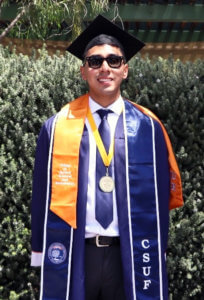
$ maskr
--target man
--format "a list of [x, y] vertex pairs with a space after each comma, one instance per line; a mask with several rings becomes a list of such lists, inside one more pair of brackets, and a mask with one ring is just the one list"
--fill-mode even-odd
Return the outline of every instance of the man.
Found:
[[64, 107], [59, 113], [48, 120], [41, 129], [36, 154], [33, 188], [32, 213], [32, 266], [41, 265], [41, 290], [40, 299], [53, 300], [117, 300], [168, 299], [168, 292], [165, 265], [165, 252], [167, 245], [169, 207], [173, 208], [183, 205], [180, 175], [167, 134], [159, 120], [148, 110], [122, 98], [120, 92], [120, 84], [128, 75], [127, 61], [145, 45], [128, 34], [102, 16], [98, 16], [91, 24], [73, 43], [68, 50], [82, 60], [81, 74], [83, 79], [87, 81], [89, 88], [89, 93], [80, 97]]

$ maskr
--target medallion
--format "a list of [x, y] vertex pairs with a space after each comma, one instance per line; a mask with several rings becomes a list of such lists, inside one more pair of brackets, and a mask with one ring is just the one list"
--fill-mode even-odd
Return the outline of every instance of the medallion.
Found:
[[114, 182], [112, 178], [112, 177], [105, 175], [107, 176], [104, 176], [100, 179], [99, 184], [100, 189], [104, 192], [112, 192], [114, 188]]

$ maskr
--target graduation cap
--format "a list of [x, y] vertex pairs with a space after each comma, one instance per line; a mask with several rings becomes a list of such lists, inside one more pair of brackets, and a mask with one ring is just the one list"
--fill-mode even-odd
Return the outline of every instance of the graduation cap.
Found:
[[83, 55], [87, 45], [92, 39], [101, 34], [105, 34], [111, 36], [115, 38], [120, 42], [123, 47], [124, 53], [125, 53], [126, 61], [130, 60], [136, 53], [140, 51], [145, 44], [136, 38], [132, 35], [122, 29], [101, 15], [98, 15], [86, 29], [79, 35], [67, 49], [71, 53], [78, 58], [82, 60], [84, 59]]

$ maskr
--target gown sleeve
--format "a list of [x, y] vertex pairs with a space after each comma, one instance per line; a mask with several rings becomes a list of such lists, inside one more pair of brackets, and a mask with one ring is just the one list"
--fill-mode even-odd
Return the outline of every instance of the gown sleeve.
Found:
[[43, 243], [44, 227], [45, 213], [46, 201], [47, 187], [48, 159], [49, 153], [50, 137], [53, 120], [53, 116], [52, 118], [45, 122], [40, 131], [37, 143], [33, 176], [32, 194], [31, 211], [31, 229], [32, 233], [31, 238], [31, 246], [32, 250], [31, 259], [31, 266], [40, 266], [42, 259]]

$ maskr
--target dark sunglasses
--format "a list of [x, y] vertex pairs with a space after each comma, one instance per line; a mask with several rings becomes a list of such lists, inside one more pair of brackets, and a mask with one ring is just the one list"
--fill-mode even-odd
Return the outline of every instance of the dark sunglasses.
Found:
[[111, 55], [107, 57], [106, 58], [99, 55], [95, 55], [87, 57], [86, 57], [84, 61], [84, 66], [87, 60], [89, 67], [95, 69], [100, 68], [104, 61], [104, 60], [108, 63], [109, 67], [114, 68], [120, 68], [121, 65], [124, 60], [124, 58], [123, 56]]

